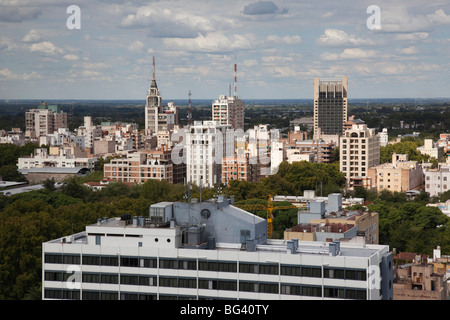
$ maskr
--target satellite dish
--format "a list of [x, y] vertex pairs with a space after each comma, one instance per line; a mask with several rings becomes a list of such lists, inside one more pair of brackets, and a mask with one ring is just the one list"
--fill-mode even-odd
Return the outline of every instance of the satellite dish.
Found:
[[206, 219], [208, 219], [211, 215], [211, 214], [210, 210], [206, 209], [203, 209], [201, 212], [201, 216]]

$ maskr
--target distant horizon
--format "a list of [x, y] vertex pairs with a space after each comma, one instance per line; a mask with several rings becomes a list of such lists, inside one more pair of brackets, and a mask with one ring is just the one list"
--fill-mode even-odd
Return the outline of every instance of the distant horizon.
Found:
[[[0, 103], [23, 102], [27, 102], [32, 103], [44, 101], [45, 102], [139, 102], [143, 101], [145, 104], [145, 98], [139, 99], [135, 99], [131, 98], [127, 99], [71, 99], [62, 98], [64, 99], [54, 98], [45, 99], [35, 98], [22, 98], [4, 99], [0, 98]], [[364, 102], [388, 100], [397, 101], [412, 101], [410, 102], [419, 101], [450, 101], [450, 97], [441, 97], [419, 98], [406, 97], [400, 98], [384, 97], [386, 98], [348, 98], [349, 102], [353, 101]], [[313, 102], [313, 98], [243, 98], [239, 97], [243, 102], [267, 101], [265, 102], [274, 101], [290, 101]], [[192, 104], [194, 102], [214, 101], [216, 98], [195, 98], [197, 99], [191, 99]], [[184, 102], [188, 103], [189, 99], [188, 98], [182, 99], [184, 98], [164, 99], [161, 100], [168, 102], [173, 101]]]
[[417, 0], [378, 1], [375, 6], [363, 1], [355, 1], [349, 4], [328, 0], [309, 2], [290, 0], [208, 1], [188, 0], [130, 1], [78, 0], [75, 7], [79, 9], [70, 13], [73, 7], [59, 0], [37, 0], [33, 1], [3, 1], [0, 5], [1, 36], [0, 99], [32, 99], [36, 97], [51, 97], [63, 100], [93, 100], [117, 100], [145, 99], [151, 80], [155, 77], [162, 97], [169, 100], [188, 99], [188, 93], [192, 92], [191, 98], [206, 100], [234, 92], [244, 100], [265, 99], [313, 99], [313, 78], [340, 78], [347, 75], [349, 82], [348, 96], [357, 99], [404, 99], [408, 97], [420, 99], [438, 99], [448, 93], [450, 69], [450, 2]]

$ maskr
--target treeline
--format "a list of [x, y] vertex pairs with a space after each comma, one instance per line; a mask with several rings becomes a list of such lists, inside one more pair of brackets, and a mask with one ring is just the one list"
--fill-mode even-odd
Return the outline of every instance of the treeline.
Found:
[[12, 144], [0, 144], [0, 175], [3, 181], [12, 181], [23, 182], [27, 181], [25, 177], [17, 171], [17, 161], [19, 157], [28, 156], [34, 153], [35, 148], [38, 148], [37, 144], [29, 142], [23, 146], [19, 146]]
[[[149, 205], [162, 201], [185, 201], [186, 186], [151, 180], [143, 184], [129, 186], [122, 183], [111, 183], [100, 191], [94, 191], [83, 184], [88, 178], [72, 178], [67, 180], [65, 186], [55, 190], [51, 180], [45, 182], [46, 189], [9, 196], [0, 196], [0, 300], [15, 299], [41, 299], [42, 263], [42, 243], [85, 230], [85, 226], [96, 222], [97, 218], [118, 217], [125, 213], [134, 216], [147, 216]], [[441, 213], [439, 209], [425, 206], [429, 200], [426, 194], [422, 194], [415, 200], [409, 202], [404, 194], [386, 192], [382, 192], [378, 195], [370, 194], [373, 203], [368, 208], [379, 213], [380, 243], [389, 245], [399, 251], [409, 251], [431, 254], [433, 248], [440, 244], [443, 254], [450, 252], [450, 230], [449, 218]], [[339, 172], [337, 164], [317, 164], [306, 162], [292, 163], [282, 163], [277, 173], [267, 177], [256, 183], [241, 181], [231, 181], [229, 186], [222, 185], [217, 189], [204, 187], [201, 191], [197, 186], [193, 186], [191, 197], [206, 200], [218, 193], [234, 196], [237, 204], [266, 206], [269, 195], [302, 195], [305, 190], [316, 190], [316, 195], [327, 195], [333, 192], [342, 192], [345, 182], [343, 174]], [[297, 224], [297, 209], [274, 210], [273, 238], [282, 238], [284, 230]], [[265, 219], [267, 209], [247, 209]], [[101, 173], [94, 173], [90, 178], [99, 180]], [[284, 206], [289, 203], [277, 203], [273, 206]], [[358, 190], [359, 193], [369, 196], [364, 190]]]

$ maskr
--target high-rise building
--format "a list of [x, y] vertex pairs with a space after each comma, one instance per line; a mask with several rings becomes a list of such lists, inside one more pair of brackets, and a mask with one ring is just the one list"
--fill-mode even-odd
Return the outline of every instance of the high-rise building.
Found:
[[213, 101], [212, 106], [212, 120], [218, 122], [223, 125], [231, 125], [231, 129], [240, 129], [244, 130], [244, 105], [243, 101], [239, 99], [235, 96], [230, 96], [220, 95], [218, 100]]
[[86, 226], [85, 231], [45, 242], [42, 246], [42, 299], [99, 300], [227, 299], [249, 300], [351, 299], [372, 300], [393, 299], [393, 269], [392, 256], [387, 245], [308, 241], [267, 239], [267, 224], [266, 220], [234, 206], [233, 200], [220, 196], [205, 202], [162, 202], [150, 205], [148, 215], [132, 217], [125, 214], [120, 217], [99, 219], [96, 223]]
[[360, 123], [356, 124], [353, 124], [352, 128], [345, 131], [343, 136], [340, 139], [340, 171], [345, 174], [348, 188], [352, 188], [358, 186], [366, 187], [371, 184], [370, 181], [366, 181], [368, 178], [368, 168], [380, 165], [380, 139], [375, 129], [366, 127], [368, 126], [364, 123]]
[[145, 131], [146, 135], [157, 135], [159, 131], [168, 131], [173, 130], [174, 126], [178, 124], [178, 110], [176, 106], [171, 102], [166, 106], [162, 106], [162, 98], [159, 93], [159, 90], [157, 86], [155, 75], [155, 60], [153, 57], [153, 77], [148, 93], [146, 100], [145, 113]]
[[[324, 79], [314, 78], [314, 139], [324, 138], [324, 136], [339, 136], [343, 134], [345, 124], [347, 120], [347, 96], [348, 78], [344, 77], [341, 79]], [[337, 142], [338, 141], [335, 137], [333, 141]]]
[[61, 110], [59, 106], [55, 105], [49, 105], [45, 102], [41, 102], [37, 109], [31, 109], [25, 112], [25, 122], [26, 131], [25, 135], [29, 137], [39, 139], [40, 135], [52, 134], [60, 128], [67, 128], [67, 114]]
[[214, 121], [194, 121], [194, 124], [189, 127], [185, 135], [186, 172], [187, 180], [199, 186], [212, 187], [217, 183], [221, 183], [222, 171], [222, 165], [223, 157], [234, 156], [234, 135], [226, 133], [232, 133], [230, 125], [222, 125]]

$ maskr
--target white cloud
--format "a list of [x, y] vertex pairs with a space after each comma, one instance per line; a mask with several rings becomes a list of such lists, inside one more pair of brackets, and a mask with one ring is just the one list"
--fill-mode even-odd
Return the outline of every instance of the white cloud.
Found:
[[137, 40], [133, 42], [128, 46], [128, 50], [130, 50], [132, 52], [137, 52], [141, 51], [144, 47], [144, 43], [138, 40]]
[[374, 41], [370, 39], [366, 39], [352, 35], [347, 34], [345, 31], [336, 29], [326, 29], [317, 41], [318, 45], [333, 46], [354, 45], [370, 45], [374, 44]]
[[49, 41], [42, 41], [44, 42], [35, 43], [30, 46], [30, 51], [33, 52], [38, 52], [53, 55], [59, 53], [63, 53], [64, 51], [63, 49], [56, 46], [51, 42]]
[[419, 53], [418, 52], [417, 47], [413, 46], [409, 46], [409, 47], [398, 49], [395, 50], [399, 53], [402, 54], [410, 55]]
[[343, 59], [341, 60], [352, 59], [361, 59], [372, 58], [376, 56], [377, 56], [377, 52], [374, 50], [363, 50], [359, 48], [348, 48], [343, 51], [344, 52], [339, 53], [339, 54], [326, 52], [321, 55], [322, 60], [338, 60]]
[[435, 10], [433, 13], [425, 15], [426, 14], [413, 15], [409, 13], [406, 7], [391, 7], [383, 11], [381, 18], [381, 30], [388, 32], [428, 32], [434, 30], [436, 27], [450, 24], [450, 15], [447, 15], [444, 10], [440, 9]]
[[67, 54], [63, 56], [63, 58], [70, 61], [74, 61], [79, 60], [79, 56], [75, 54]]
[[298, 44], [302, 42], [302, 40], [301, 36], [297, 35], [291, 36], [288, 35], [283, 37], [276, 35], [271, 35], [267, 37], [267, 41], [281, 44]]
[[41, 76], [34, 71], [30, 73], [25, 73], [21, 75], [15, 73], [11, 71], [7, 68], [2, 68], [4, 69], [0, 69], [0, 80], [27, 80], [38, 79], [42, 78]]
[[429, 33], [427, 32], [414, 32], [412, 33], [405, 33], [397, 34], [394, 39], [397, 40], [404, 41], [402, 40], [413, 41], [424, 40], [428, 39], [429, 35]]
[[255, 36], [252, 34], [241, 35], [237, 34], [228, 37], [220, 32], [213, 32], [215, 33], [210, 33], [205, 36], [201, 35], [193, 39], [179, 38], [169, 38], [162, 40], [166, 46], [175, 50], [195, 51], [202, 52], [215, 52], [240, 50], [249, 49], [253, 47], [256, 41]]
[[129, 14], [121, 21], [119, 26], [123, 28], [143, 28], [147, 29], [150, 37], [169, 37], [192, 38], [196, 37], [200, 33], [210, 32], [215, 30], [215, 26], [208, 18], [190, 13], [186, 10], [182, 10], [174, 8], [170, 8], [170, 9], [157, 7], [157, 6], [153, 4], [148, 6], [144, 6], [137, 9], [135, 14]]
[[23, 38], [22, 41], [28, 43], [33, 43], [42, 41], [42, 37], [40, 33], [36, 30], [35, 29], [31, 29]]

